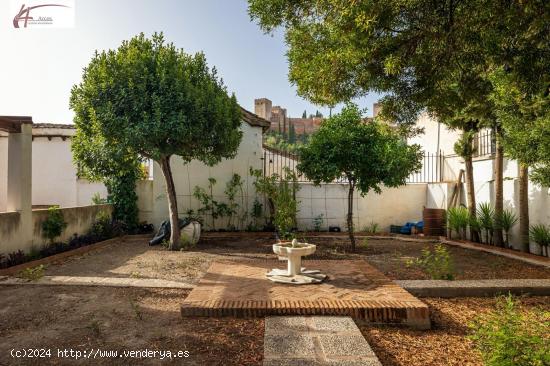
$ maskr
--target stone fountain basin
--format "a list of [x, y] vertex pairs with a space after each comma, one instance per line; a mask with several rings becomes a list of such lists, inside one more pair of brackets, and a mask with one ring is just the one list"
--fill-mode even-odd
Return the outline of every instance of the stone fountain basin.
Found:
[[273, 244], [273, 252], [278, 255], [284, 257], [306, 256], [313, 254], [316, 250], [316, 245], [312, 244], [304, 244], [297, 247], [292, 247], [292, 244], [289, 242], [284, 242], [282, 243]]

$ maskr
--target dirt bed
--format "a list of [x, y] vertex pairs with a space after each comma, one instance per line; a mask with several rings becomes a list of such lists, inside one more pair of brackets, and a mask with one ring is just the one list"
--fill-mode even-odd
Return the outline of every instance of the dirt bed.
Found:
[[[429, 305], [432, 324], [432, 329], [427, 331], [418, 331], [405, 328], [400, 328], [385, 326], [371, 326], [359, 325], [361, 331], [384, 366], [404, 366], [419, 365], [442, 366], [456, 365], [467, 366], [483, 366], [482, 360], [471, 342], [467, 338], [471, 331], [467, 326], [478, 314], [494, 310], [496, 300], [492, 298], [478, 298], [444, 299], [427, 298], [421, 299]], [[521, 306], [526, 309], [539, 308], [550, 311], [550, 304], [548, 297], [521, 298]]]
[[[183, 290], [135, 289], [120, 289], [100, 287], [50, 286], [1, 286], [0, 291], [0, 365], [72, 365], [76, 364], [97, 365], [147, 365], [170, 364], [201, 365], [261, 365], [263, 352], [263, 338], [264, 326], [263, 319], [221, 319], [203, 318], [181, 319], [179, 306], [188, 293]], [[83, 352], [92, 350], [117, 351], [119, 356], [123, 351], [140, 350], [155, 350], [170, 351], [174, 353], [188, 351], [190, 357], [159, 360], [160, 355], [155, 358], [133, 358], [127, 357], [83, 359], [58, 358], [58, 348]], [[50, 349], [53, 356], [44, 358], [12, 358], [9, 353], [13, 349], [19, 350], [28, 348]]]
[[[216, 259], [265, 258], [275, 259], [271, 245], [275, 242], [275, 238], [257, 237], [231, 237], [229, 233], [227, 237], [204, 237], [195, 248], [189, 251], [169, 251], [160, 246], [149, 247], [145, 238], [129, 238], [105, 248], [91, 252], [83, 256], [71, 258], [58, 265], [50, 265], [45, 272], [48, 275], [150, 278], [155, 278], [192, 283], [196, 283], [208, 268], [211, 262]], [[305, 239], [318, 245], [317, 252], [307, 259], [357, 259], [366, 260], [392, 279], [429, 279], [428, 274], [415, 267], [407, 266], [408, 261], [420, 256], [423, 248], [431, 247], [435, 244], [416, 242], [406, 242], [393, 239], [368, 239], [366, 245], [359, 239], [356, 253], [351, 252], [348, 239], [342, 236], [331, 238], [312, 237]], [[550, 278], [550, 269], [528, 264], [520, 261], [478, 251], [447, 246], [454, 264], [455, 279], [505, 279], [509, 278], [526, 279]]]

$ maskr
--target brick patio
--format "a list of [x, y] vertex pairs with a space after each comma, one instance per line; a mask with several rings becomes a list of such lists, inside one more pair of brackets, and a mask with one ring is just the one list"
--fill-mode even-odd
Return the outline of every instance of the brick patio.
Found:
[[373, 322], [398, 323], [424, 329], [430, 326], [428, 306], [394, 283], [377, 270], [364, 261], [308, 260], [302, 262], [307, 269], [321, 269], [329, 278], [322, 284], [297, 286], [274, 283], [265, 278], [266, 272], [273, 268], [286, 269], [286, 262], [273, 260], [241, 260], [233, 261], [214, 262], [196, 287], [185, 300], [181, 307], [182, 316], [210, 316], [261, 317], [269, 315], [344, 315]]

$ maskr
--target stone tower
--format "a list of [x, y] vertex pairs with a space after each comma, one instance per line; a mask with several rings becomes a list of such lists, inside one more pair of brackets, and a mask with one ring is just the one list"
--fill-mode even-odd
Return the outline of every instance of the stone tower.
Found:
[[272, 103], [270, 99], [264, 98], [254, 99], [255, 105], [255, 114], [262, 118], [263, 118], [268, 121], [272, 120], [271, 119], [272, 113]]

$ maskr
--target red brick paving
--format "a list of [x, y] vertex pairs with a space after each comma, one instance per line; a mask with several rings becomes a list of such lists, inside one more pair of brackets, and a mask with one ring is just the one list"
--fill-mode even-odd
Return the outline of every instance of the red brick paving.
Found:
[[402, 323], [420, 328], [429, 327], [429, 319], [428, 306], [394, 283], [365, 261], [355, 260], [332, 261], [306, 260], [302, 264], [309, 269], [319, 269], [330, 277], [322, 284], [302, 285], [291, 285], [270, 282], [264, 275], [272, 268], [286, 268], [286, 261], [264, 260], [241, 260], [233, 261], [214, 262], [196, 287], [185, 300], [181, 307], [182, 316], [209, 316], [262, 317], [268, 315], [345, 315], [374, 322]]

